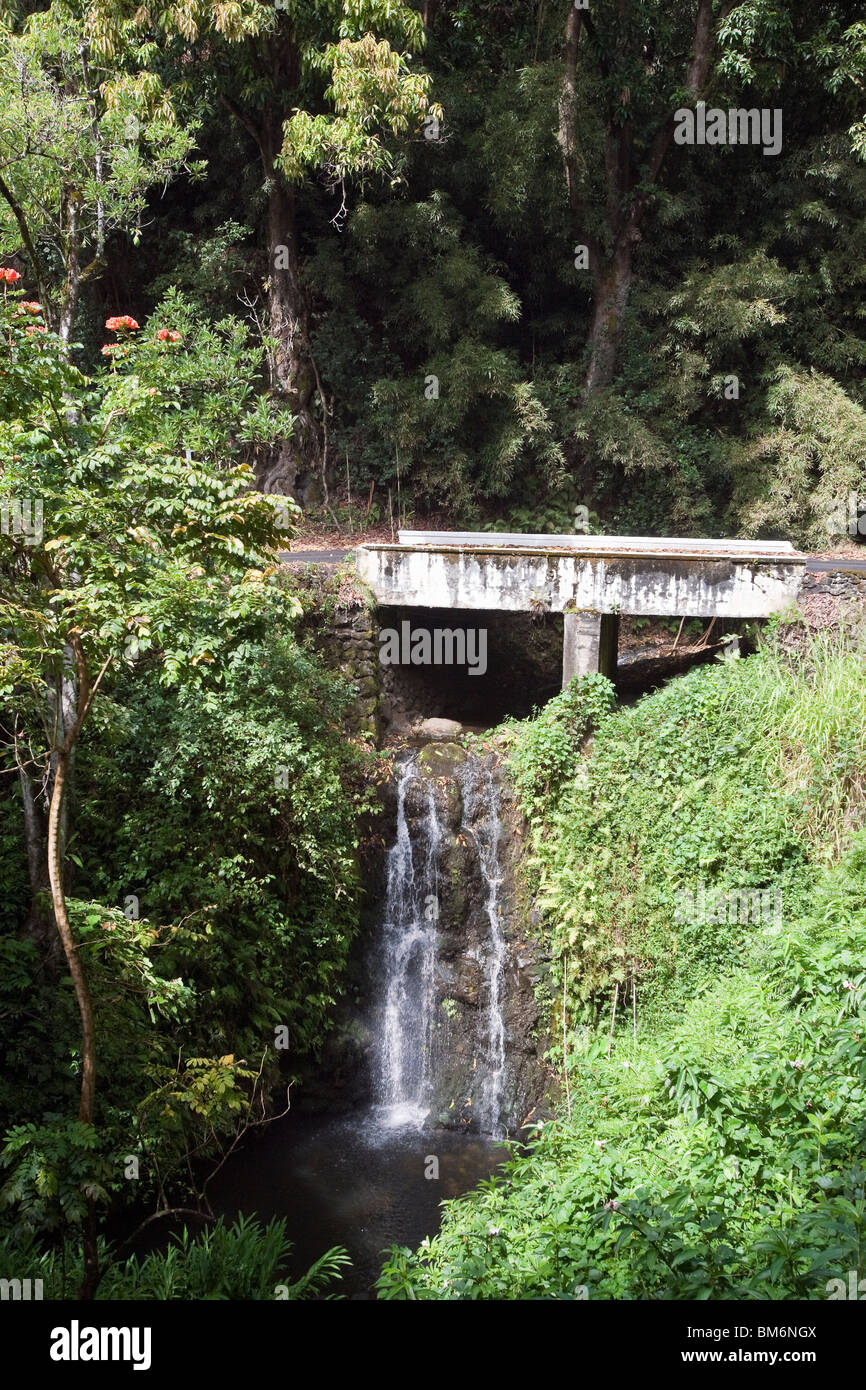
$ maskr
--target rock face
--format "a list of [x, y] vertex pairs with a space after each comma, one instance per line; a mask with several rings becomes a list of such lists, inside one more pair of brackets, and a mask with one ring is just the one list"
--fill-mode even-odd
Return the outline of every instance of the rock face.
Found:
[[[347, 732], [379, 739], [384, 724], [392, 738], [399, 727], [413, 745], [397, 754], [394, 776], [381, 787], [384, 815], [362, 834], [366, 898], [360, 934], [336, 1012], [335, 1027], [318, 1058], [295, 1063], [301, 1081], [292, 1102], [308, 1110], [335, 1111], [405, 1101], [427, 1116], [426, 1124], [500, 1135], [546, 1113], [544, 1098], [556, 1085], [542, 1058], [548, 1043], [533, 989], [547, 970], [518, 888], [518, 867], [523, 847], [510, 794], [495, 756], [470, 753], [457, 741], [464, 728], [456, 719], [421, 717], [431, 708], [449, 710], [445, 696], [456, 676], [451, 670], [382, 667], [375, 616], [363, 602], [341, 602], [309, 614], [314, 643], [328, 664], [355, 683], [357, 695], [346, 722]], [[509, 658], [499, 664], [514, 676], [528, 634], [514, 630], [515, 615], [499, 633]], [[542, 645], [558, 652], [559, 640], [554, 632]], [[543, 636], [528, 621], [533, 649]], [[447, 679], [431, 689], [426, 685], [436, 675]], [[463, 681], [472, 694], [483, 681]], [[403, 953], [402, 977], [394, 964]]]
[[533, 987], [545, 974], [543, 952], [535, 941], [516, 873], [523, 847], [512, 799], [496, 757], [467, 752], [459, 743], [438, 740], [398, 755], [394, 777], [384, 789], [387, 819], [382, 853], [372, 867], [370, 886], [371, 911], [359, 949], [356, 980], [358, 1005], [344, 1005], [340, 1025], [300, 1095], [301, 1102], [342, 1109], [367, 1102], [410, 1115], [426, 1114], [425, 1126], [471, 1130], [499, 1137], [546, 1113], [545, 1098], [555, 1087], [543, 1057], [548, 1044]]
[[438, 1025], [431, 1114], [445, 1125], [486, 1129], [492, 1110], [498, 1110], [500, 1128], [513, 1134], [550, 1088], [551, 1077], [542, 1059], [546, 1044], [544, 1020], [540, 1017], [534, 987], [539, 947], [528, 938], [516, 875], [523, 848], [512, 797], [496, 757], [470, 755], [462, 765], [449, 772], [427, 763], [447, 799], [455, 782], [460, 790], [461, 820], [441, 843], [442, 895], [437, 983]]
[[378, 647], [371, 611], [363, 603], [347, 603], [326, 616], [319, 617], [315, 625], [316, 647], [328, 666], [354, 684], [357, 693], [345, 719], [346, 731], [353, 734], [367, 734], [374, 743], [378, 741], [381, 730], [381, 686]]
[[527, 937], [515, 872], [522, 850], [512, 799], [496, 758], [471, 754], [448, 765], [452, 745], [435, 744], [420, 751], [418, 774], [432, 780], [437, 808], [440, 812], [438, 946], [434, 979], [430, 1079], [430, 1120], [451, 1128], [465, 1128], [499, 1135], [515, 1132], [551, 1088], [551, 1077], [543, 1061], [545, 1027], [535, 998], [534, 976], [539, 950]]

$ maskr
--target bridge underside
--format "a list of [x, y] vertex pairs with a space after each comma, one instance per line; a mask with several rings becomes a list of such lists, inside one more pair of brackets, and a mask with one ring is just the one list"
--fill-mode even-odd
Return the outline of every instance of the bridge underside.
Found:
[[495, 536], [482, 533], [400, 533], [400, 545], [361, 546], [356, 553], [358, 573], [381, 605], [444, 609], [561, 612], [565, 615], [563, 686], [574, 676], [597, 670], [612, 676], [615, 669], [619, 614], [744, 620], [766, 618], [797, 600], [806, 560], [787, 543], [550, 536]]

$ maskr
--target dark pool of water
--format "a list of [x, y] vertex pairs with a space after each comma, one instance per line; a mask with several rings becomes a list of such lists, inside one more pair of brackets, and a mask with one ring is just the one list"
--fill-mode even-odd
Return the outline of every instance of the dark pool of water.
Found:
[[[287, 1235], [294, 1245], [291, 1275], [298, 1276], [332, 1245], [344, 1245], [353, 1261], [339, 1285], [342, 1295], [357, 1299], [374, 1298], [373, 1286], [382, 1266], [382, 1252], [393, 1244], [413, 1247], [439, 1229], [441, 1201], [467, 1192], [508, 1156], [505, 1147], [490, 1140], [449, 1131], [383, 1127], [375, 1111], [339, 1117], [311, 1117], [296, 1113], [274, 1123], [262, 1137], [231, 1158], [215, 1182], [210, 1194], [215, 1212], [230, 1219], [240, 1212], [256, 1215], [263, 1223], [274, 1217], [286, 1217]], [[431, 1157], [438, 1159], [438, 1179], [425, 1177], [425, 1171], [432, 1171]]]

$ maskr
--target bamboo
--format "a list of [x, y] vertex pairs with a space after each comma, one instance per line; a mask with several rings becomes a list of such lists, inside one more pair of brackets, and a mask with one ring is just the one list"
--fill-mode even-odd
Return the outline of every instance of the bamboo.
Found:
[[568, 1118], [571, 1119], [571, 1105], [568, 1072], [567, 1034], [566, 1023], [567, 981], [567, 957], [563, 956], [564, 971], [562, 1017], [563, 1039], [563, 1067], [565, 1080]]
[[609, 1037], [607, 1056], [610, 1057], [611, 1053], [614, 1028], [617, 1009], [619, 986], [618, 980], [615, 986], [615, 992], [612, 1013], [612, 1018]]

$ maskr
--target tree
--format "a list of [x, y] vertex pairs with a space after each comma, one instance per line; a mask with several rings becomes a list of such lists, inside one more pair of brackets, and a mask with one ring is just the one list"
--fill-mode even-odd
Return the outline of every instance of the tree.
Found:
[[[620, 0], [588, 10], [570, 4], [566, 22], [563, 78], [559, 101], [558, 131], [574, 233], [587, 248], [593, 287], [593, 311], [589, 334], [585, 390], [588, 396], [611, 384], [633, 277], [633, 260], [653, 199], [653, 191], [674, 136], [674, 110], [685, 103], [692, 104], [705, 93], [712, 68], [715, 36], [712, 0], [691, 4], [634, 6], [630, 0]], [[592, 197], [582, 166], [579, 124], [586, 84], [600, 118], [603, 168], [601, 196], [605, 210], [600, 218], [589, 210]], [[579, 72], [579, 55], [584, 54], [586, 71]]]
[[[63, 826], [72, 757], [107, 671], [152, 646], [159, 649], [163, 682], [219, 680], [221, 655], [231, 648], [236, 619], [263, 604], [269, 583], [266, 551], [280, 542], [279, 515], [272, 502], [252, 490], [252, 468], [188, 460], [160, 442], [160, 420], [167, 403], [154, 375], [170, 388], [178, 333], [154, 326], [149, 335], [150, 372], [112, 372], [93, 382], [69, 362], [63, 340], [41, 323], [41, 309], [7, 286], [0, 311], [0, 327], [7, 366], [0, 381], [2, 491], [7, 498], [0, 547], [0, 611], [7, 634], [0, 665], [0, 694], [22, 711], [15, 741], [51, 771], [46, 855], [53, 913], [77, 999], [82, 1031], [79, 1123], [94, 1125], [96, 1055], [93, 1008], [87, 975], [70, 920], [64, 880]], [[81, 1296], [92, 1296], [98, 1277], [94, 1203], [90, 1198], [85, 1236], [85, 1275]], [[108, 321], [119, 337], [108, 355], [125, 359], [138, 326], [128, 315]]]
[[[844, 27], [845, 5], [779, 7], [765, 0], [736, 4], [734, 0], [680, 0], [675, 4], [609, 0], [589, 8], [568, 4], [558, 111], [558, 133], [574, 234], [587, 249], [594, 294], [584, 387], [588, 397], [606, 388], [613, 380], [634, 273], [634, 254], [646, 233], [649, 215], [660, 193], [661, 176], [675, 137], [677, 112], [715, 94], [735, 104], [748, 95], [747, 107], [779, 87], [788, 68], [814, 63], [827, 90], [846, 100], [862, 91], [864, 68], [863, 25]], [[863, 140], [861, 120], [849, 132], [856, 149]]]
[[521, 307], [506, 280], [479, 252], [447, 199], [436, 194], [428, 202], [362, 203], [348, 220], [343, 236], [326, 240], [309, 263], [307, 272], [322, 308], [315, 336], [316, 350], [329, 365], [329, 378], [339, 403], [332, 432], [340, 453], [351, 454], [354, 479], [360, 487], [374, 479], [395, 489], [394, 507], [414, 494], [415, 505], [447, 503], [469, 516], [480, 498], [505, 498], [517, 477], [541, 476], [547, 489], [562, 472], [561, 454], [553, 441], [551, 421], [508, 340], [509, 327], [520, 320]]
[[293, 438], [282, 443], [263, 472], [265, 491], [290, 493], [308, 486], [312, 477], [328, 469], [314, 408], [316, 395], [322, 398], [321, 382], [310, 344], [310, 309], [302, 281], [301, 230], [298, 225], [298, 193], [304, 181], [316, 173], [342, 192], [344, 208], [348, 178], [394, 173], [394, 161], [386, 136], [405, 136], [427, 114], [438, 114], [428, 97], [429, 81], [411, 67], [411, 55], [421, 50], [424, 34], [422, 16], [399, 0], [279, 0], [274, 8], [249, 0], [236, 4], [184, 0], [158, 11], [150, 6], [95, 0], [89, 15], [93, 48], [108, 57], [133, 35], [159, 42], [171, 35], [184, 67], [197, 72], [212, 95], [231, 113], [254, 143], [260, 161], [267, 204], [265, 235], [269, 272], [265, 283], [273, 385], [297, 419]]
[[55, 0], [48, 10], [27, 16], [18, 30], [0, 25], [0, 255], [21, 257], [34, 281], [49, 325], [69, 347], [82, 287], [104, 268], [108, 237], [119, 230], [138, 240], [148, 191], [173, 179], [181, 170], [196, 171], [188, 161], [193, 142], [193, 130], [178, 123], [158, 75], [139, 66], [143, 53], [120, 48], [110, 63], [95, 59], [78, 20], [63, 0]]

